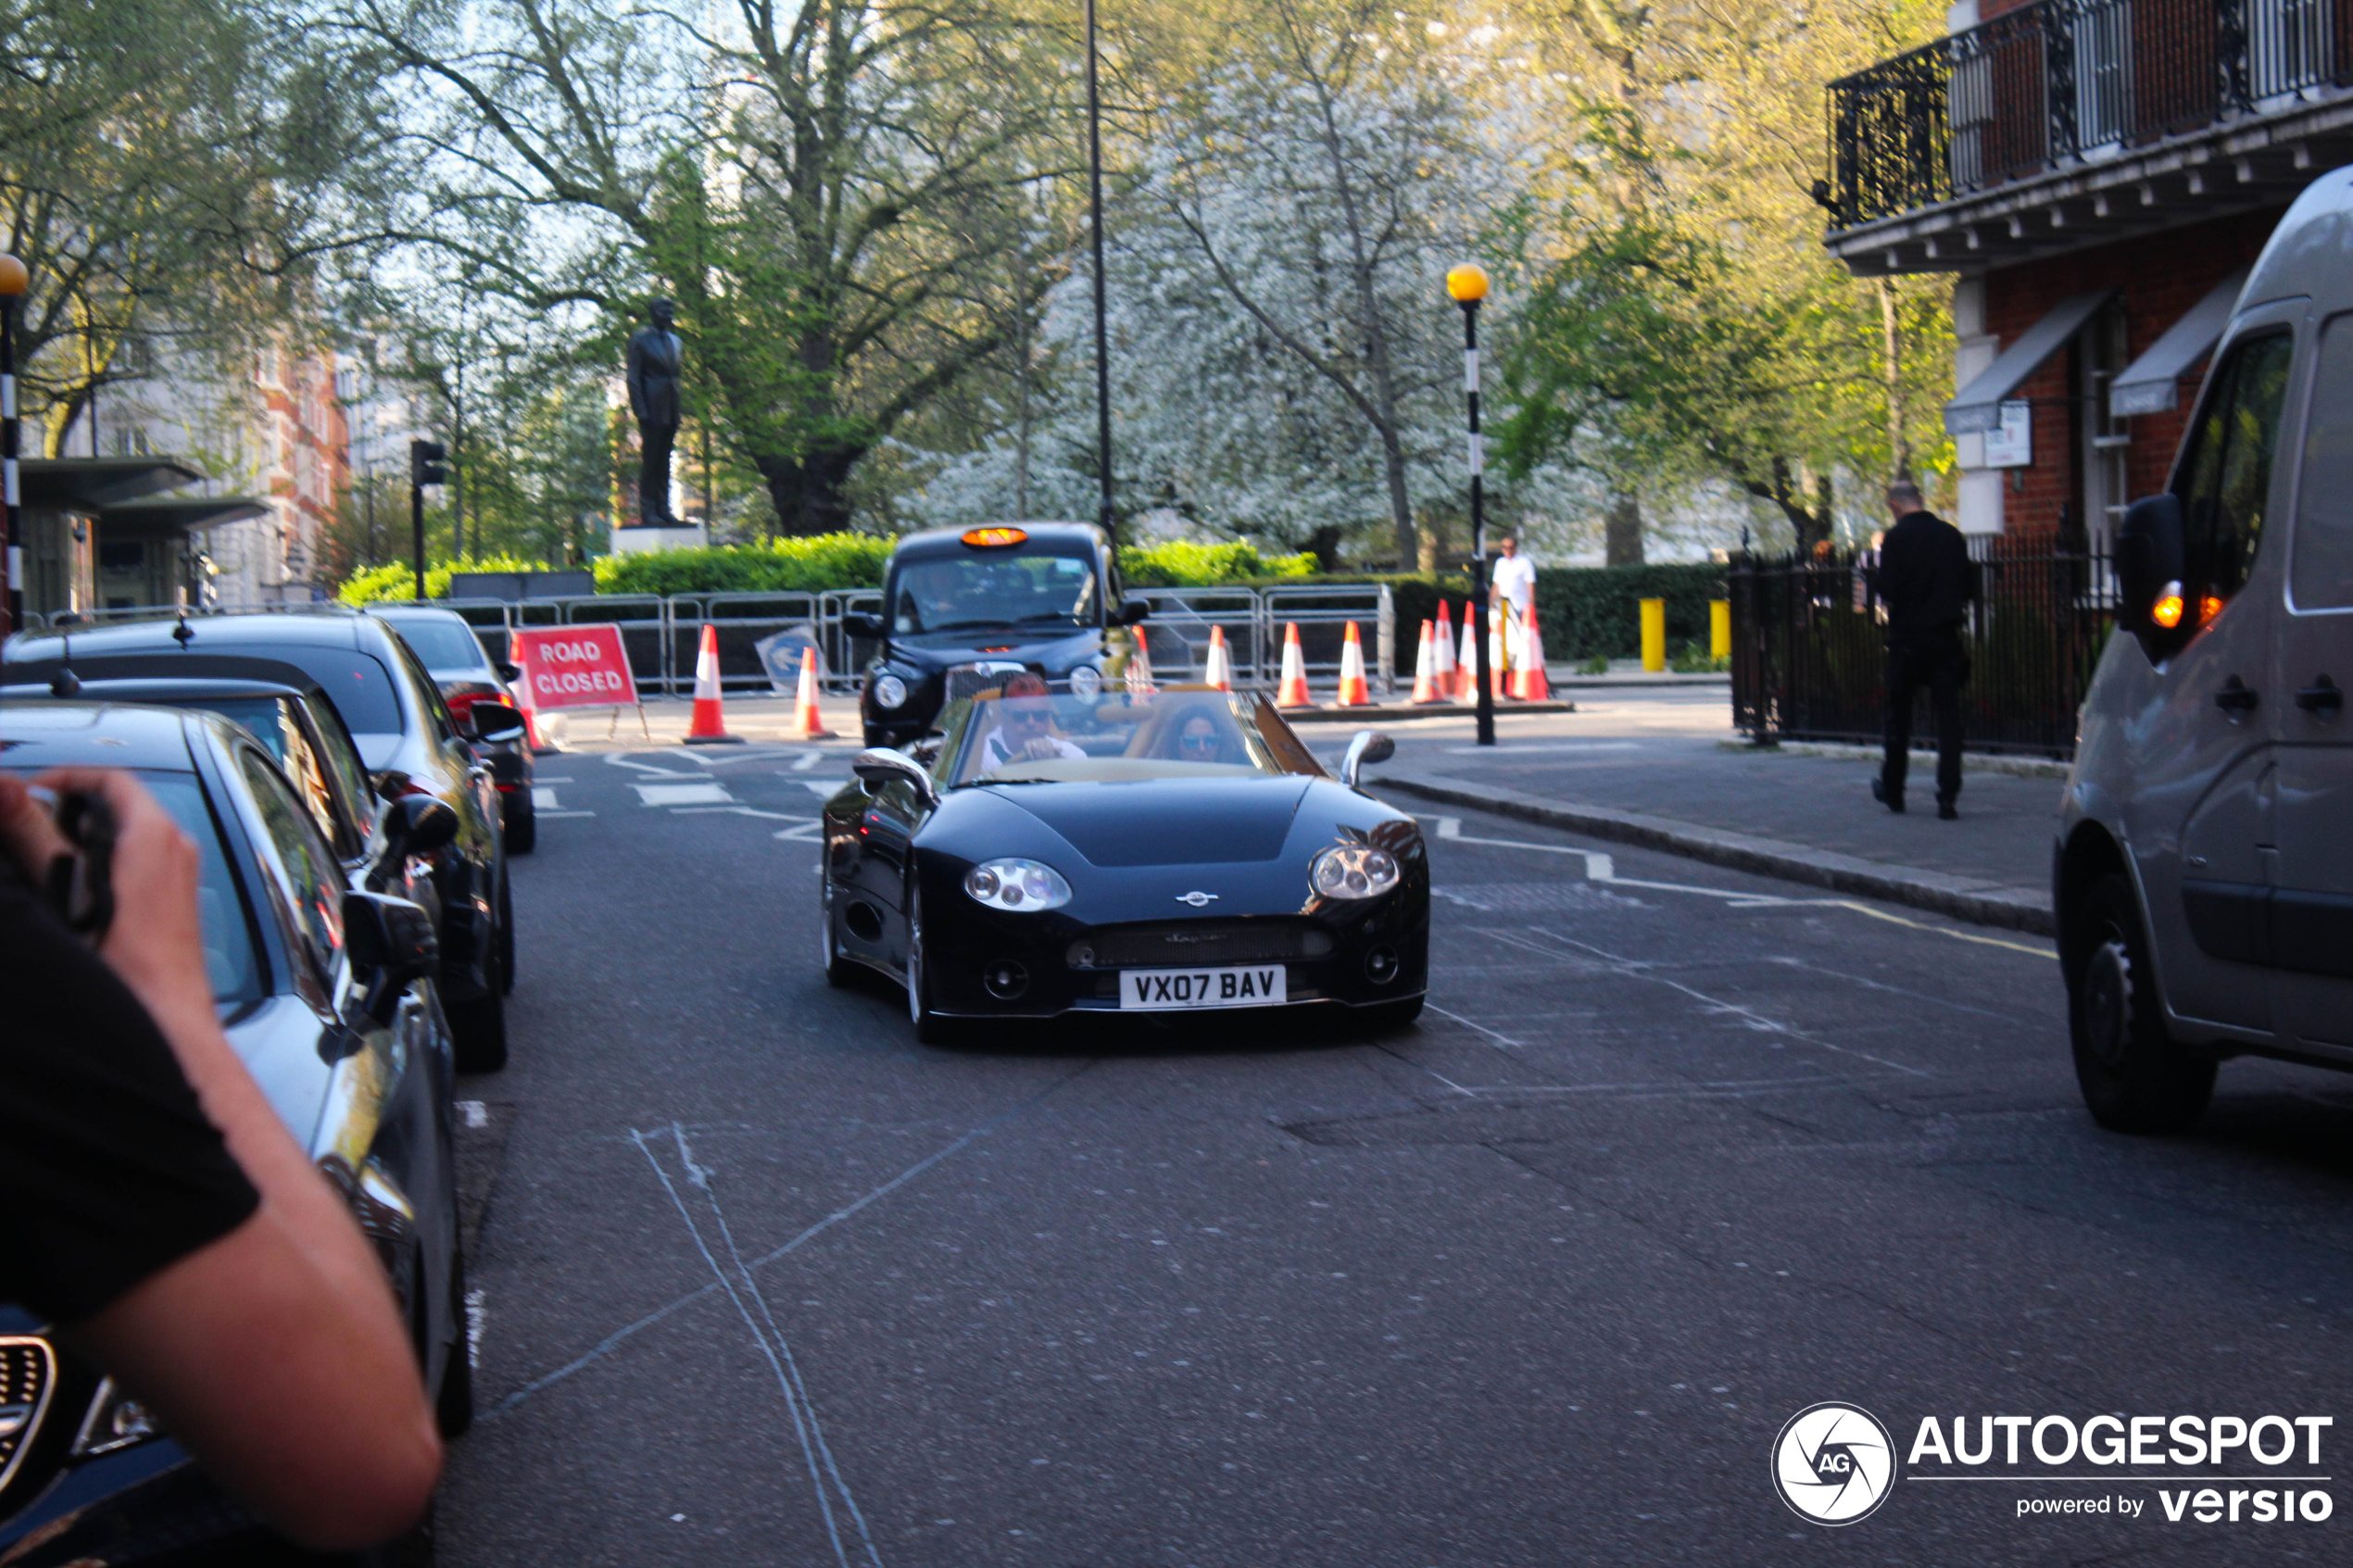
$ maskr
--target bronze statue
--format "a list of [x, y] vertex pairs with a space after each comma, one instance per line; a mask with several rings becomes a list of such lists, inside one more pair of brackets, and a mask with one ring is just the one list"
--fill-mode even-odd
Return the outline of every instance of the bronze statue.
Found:
[[640, 527], [683, 527], [669, 507], [671, 460], [674, 440], [681, 420], [680, 381], [683, 363], [683, 343], [673, 329], [674, 306], [670, 299], [655, 299], [648, 307], [649, 325], [637, 331], [627, 340], [625, 373], [630, 404], [639, 428], [641, 449], [639, 493]]

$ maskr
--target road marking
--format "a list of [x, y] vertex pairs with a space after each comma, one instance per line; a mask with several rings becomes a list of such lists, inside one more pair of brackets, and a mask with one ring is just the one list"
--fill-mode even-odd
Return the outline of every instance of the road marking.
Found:
[[822, 830], [824, 825], [821, 818], [801, 822], [793, 827], [775, 832], [772, 836], [777, 840], [793, 842], [812, 843], [823, 843]]
[[454, 1109], [459, 1117], [462, 1125], [468, 1128], [484, 1128], [489, 1125], [486, 1104], [481, 1100], [467, 1099], [454, 1102]]
[[467, 1290], [464, 1298], [466, 1349], [469, 1368], [479, 1367], [479, 1352], [487, 1319], [486, 1290], [480, 1288]]
[[734, 814], [797, 823], [806, 822], [809, 819], [749, 807], [738, 803], [721, 806], [679, 807], [673, 809], [673, 815], [706, 814]]
[[1554, 743], [1525, 743], [1498, 746], [1453, 746], [1443, 748], [1450, 754], [1474, 756], [1556, 754], [1595, 752], [1617, 752], [1642, 749], [1643, 743], [1629, 741], [1579, 741]]
[[806, 751], [792, 764], [792, 771], [809, 771], [824, 759], [825, 754], [821, 750], [812, 748]]
[[535, 814], [540, 817], [560, 819], [566, 818], [591, 818], [598, 815], [597, 811], [577, 809], [559, 810], [539, 810], [535, 809]]
[[639, 793], [642, 804], [648, 807], [671, 807], [734, 804], [734, 799], [724, 784], [714, 782], [698, 782], [688, 784], [634, 784], [633, 787]]
[[534, 773], [535, 783], [549, 784], [570, 784], [575, 782], [573, 778], [566, 776], [557, 776]]
[[561, 809], [555, 788], [543, 784], [534, 784], [532, 791], [535, 810], [543, 809], [552, 811]]
[[803, 780], [804, 786], [823, 798], [830, 799], [834, 795], [837, 794], [842, 786], [838, 782], [810, 780]]

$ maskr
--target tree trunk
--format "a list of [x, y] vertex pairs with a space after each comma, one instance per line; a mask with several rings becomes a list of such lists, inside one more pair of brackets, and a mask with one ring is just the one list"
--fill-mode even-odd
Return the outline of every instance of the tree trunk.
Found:
[[1644, 564], [1644, 540], [1639, 497], [1632, 489], [1613, 486], [1609, 509], [1605, 515], [1605, 563], [1611, 567]]
[[761, 458], [756, 464], [768, 488], [783, 536], [806, 536], [847, 530], [851, 513], [845, 492], [850, 473], [867, 451], [863, 446], [827, 445], [799, 458]]
[[1885, 278], [1876, 280], [1882, 320], [1882, 369], [1887, 402], [1886, 414], [1892, 480], [1896, 483], [1912, 482], [1912, 454], [1907, 435], [1902, 381], [1901, 342], [1894, 294]]

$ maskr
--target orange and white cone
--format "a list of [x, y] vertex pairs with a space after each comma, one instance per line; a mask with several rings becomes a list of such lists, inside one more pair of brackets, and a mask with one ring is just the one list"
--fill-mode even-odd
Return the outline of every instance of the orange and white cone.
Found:
[[836, 733], [825, 728], [819, 702], [818, 667], [822, 655], [813, 645], [804, 650], [800, 662], [795, 704], [795, 718], [787, 733], [792, 738], [807, 740], [836, 737]]
[[1490, 611], [1490, 674], [1494, 695], [1499, 700], [1509, 695], [1509, 639], [1506, 634], [1506, 622], [1510, 612], [1506, 607], [1499, 606]]
[[1421, 621], [1416, 659], [1415, 680], [1410, 701], [1416, 704], [1426, 704], [1444, 700], [1438, 695], [1434, 651], [1434, 622], [1427, 620]]
[[1346, 623], [1337, 705], [1342, 707], [1367, 706], [1371, 703], [1358, 624], [1351, 621]]
[[1149, 657], [1148, 646], [1142, 631], [1134, 632], [1134, 646], [1126, 667], [1125, 683], [1129, 704], [1133, 706], [1149, 699], [1157, 690]]
[[718, 651], [715, 626], [707, 622], [702, 626], [697, 661], [694, 700], [689, 728], [684, 739], [686, 744], [739, 744], [741, 739], [725, 732], [720, 687]]
[[1230, 691], [1232, 677], [1229, 653], [1222, 626], [1213, 626], [1204, 675], [1205, 685], [1219, 691]]
[[1433, 640], [1435, 701], [1451, 702], [1458, 699], [1459, 686], [1452, 622], [1446, 600], [1439, 600], [1439, 610]]
[[1294, 709], [1312, 707], [1313, 703], [1303, 667], [1303, 658], [1296, 623], [1286, 623], [1280, 681], [1276, 701], [1277, 708]]
[[1514, 696], [1522, 701], [1548, 701], [1550, 694], [1537, 611], [1532, 601], [1526, 616], [1521, 639], [1522, 664], [1514, 672]]
[[1460, 644], [1460, 653], [1456, 670], [1456, 701], [1463, 703], [1474, 703], [1477, 698], [1477, 649], [1475, 618], [1472, 606], [1466, 602]]

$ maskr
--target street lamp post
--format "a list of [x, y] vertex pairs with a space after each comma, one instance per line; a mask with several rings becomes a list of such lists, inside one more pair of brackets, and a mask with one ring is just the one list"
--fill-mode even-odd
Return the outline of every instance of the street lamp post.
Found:
[[1467, 413], [1467, 455], [1473, 546], [1471, 565], [1477, 745], [1495, 745], [1494, 709], [1489, 635], [1489, 598], [1483, 517], [1483, 443], [1480, 429], [1479, 365], [1477, 325], [1479, 307], [1488, 292], [1489, 281], [1481, 268], [1466, 262], [1451, 270], [1445, 278], [1449, 295], [1463, 309], [1465, 324], [1465, 385]]
[[19, 407], [15, 348], [15, 326], [19, 303], [29, 285], [29, 272], [24, 263], [12, 255], [0, 254], [0, 494], [4, 494], [5, 535], [7, 586], [7, 635], [22, 630], [24, 570], [19, 523], [21, 496]]
[[1110, 385], [1107, 351], [1106, 298], [1096, 6], [1095, 0], [1084, 0], [1085, 55], [1092, 258], [1092, 297], [1098, 424], [1099, 522], [1116, 545], [1111, 433]]

